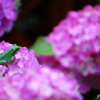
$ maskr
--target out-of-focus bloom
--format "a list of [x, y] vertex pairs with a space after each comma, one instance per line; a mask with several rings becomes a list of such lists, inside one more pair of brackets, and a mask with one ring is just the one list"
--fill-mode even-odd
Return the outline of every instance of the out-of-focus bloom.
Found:
[[[73, 46], [74, 49], [74, 52], [80, 51], [85, 54], [85, 55], [89, 55], [92, 52], [98, 52], [100, 49], [100, 47], [97, 47], [100, 45], [99, 42], [100, 42], [98, 38], [100, 35], [100, 28], [99, 30], [100, 24], [100, 7], [99, 5], [94, 7], [93, 7], [89, 5], [87, 6], [85, 6], [83, 10], [75, 11], [70, 11], [65, 19], [60, 22], [55, 28], [54, 26], [53, 32], [51, 32], [47, 38], [47, 40], [49, 40], [52, 44], [54, 48], [54, 50], [57, 55], [61, 55], [65, 54], [70, 51], [70, 50]], [[86, 50], [91, 50], [88, 54]], [[94, 50], [92, 50], [91, 49], [91, 45], [93, 49]]]
[[[47, 41], [48, 41], [52, 44], [54, 52], [55, 52], [55, 58], [61, 65], [62, 66], [68, 70], [72, 71], [70, 72], [75, 74], [74, 75], [74, 76], [80, 85], [80, 91], [81, 93], [85, 93], [89, 91], [91, 88], [100, 89], [100, 82], [98, 79], [98, 78], [100, 75], [100, 5], [97, 5], [93, 7], [90, 5], [88, 5], [84, 7], [83, 10], [75, 11], [70, 11], [65, 19], [60, 22], [55, 28], [54, 26], [53, 32], [52, 32], [46, 37]], [[95, 82], [95, 75], [97, 80]]]
[[16, 20], [17, 14], [17, 10], [15, 6], [15, 0], [0, 0], [0, 38], [4, 33], [5, 31], [10, 30], [12, 26], [14, 21]]
[[[52, 69], [56, 69], [61, 71], [65, 73], [67, 75], [68, 75], [78, 82], [79, 85], [79, 89], [80, 93], [84, 94], [85, 93], [86, 93], [92, 89], [90, 88], [95, 89], [100, 89], [100, 75], [99, 70], [97, 71], [98, 72], [94, 74], [90, 74], [86, 76], [82, 75], [80, 72], [73, 68], [72, 69], [63, 67], [56, 58], [55, 55], [37, 55], [37, 58], [40, 64], [42, 64], [44, 66], [48, 66]], [[97, 65], [100, 65], [100, 62], [99, 63], [98, 61]], [[100, 57], [99, 59], [98, 57], [99, 61], [100, 61]], [[67, 80], [66, 83], [67, 85]], [[99, 67], [98, 70], [99, 69], [100, 69]], [[91, 67], [91, 64], [90, 65]]]
[[[34, 68], [38, 68], [40, 66], [36, 58], [33, 50], [30, 50], [30, 51], [25, 47], [20, 47], [20, 51], [19, 51], [15, 54], [14, 55], [12, 60], [11, 61], [4, 64], [0, 64], [0, 78], [2, 78], [4, 76], [11, 76], [16, 73], [23, 73], [23, 72], [26, 68], [26, 71], [28, 67], [33, 66]], [[7, 42], [4, 41], [0, 42], [0, 53], [4, 52], [5, 51], [11, 47], [12, 47], [12, 44], [11, 44]]]
[[83, 100], [81, 95], [80, 94], [78, 90], [79, 86], [78, 87], [77, 81], [67, 75], [61, 71], [56, 69], [52, 69], [46, 66], [48, 66], [48, 65], [41, 68], [36, 71], [32, 67], [32, 66], [27, 69], [24, 74], [16, 74], [1, 81], [0, 82], [0, 88], [1, 86], [0, 93], [0, 100]]
[[100, 38], [99, 40], [100, 32], [100, 5], [95, 6], [93, 7], [89, 5], [86, 6], [82, 9], [84, 10], [74, 11], [70, 11], [65, 19], [60, 22], [58, 26], [56, 26], [53, 30], [47, 37], [47, 39], [53, 46], [54, 51], [57, 57], [56, 57], [63, 66], [69, 68], [75, 68], [85, 76], [86, 76], [89, 74], [97, 73], [99, 67], [99, 74], [100, 72], [100, 65], [96, 64], [99, 63], [99, 60], [97, 56], [99, 56], [100, 58]]
[[79, 91], [84, 94], [91, 90], [92, 89], [100, 89], [100, 74], [97, 74], [89, 75], [86, 77], [83, 76], [79, 73], [75, 76], [77, 81], [79, 85], [80, 86]]

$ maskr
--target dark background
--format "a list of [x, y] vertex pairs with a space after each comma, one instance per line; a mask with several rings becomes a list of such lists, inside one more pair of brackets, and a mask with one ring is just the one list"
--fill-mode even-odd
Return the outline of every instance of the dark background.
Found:
[[66, 17], [67, 12], [71, 10], [77, 10], [82, 9], [85, 5], [89, 4], [94, 6], [95, 5], [99, 4], [100, 0], [21, 0], [22, 6], [20, 8], [20, 12], [17, 20], [14, 25], [13, 29], [8, 33], [7, 33], [0, 39], [1, 41], [4, 40], [8, 42], [17, 44], [17, 45], [29, 47], [33, 44], [37, 37], [43, 35], [41, 36], [45, 36], [51, 32], [54, 26], [56, 26], [59, 22], [61, 20]]

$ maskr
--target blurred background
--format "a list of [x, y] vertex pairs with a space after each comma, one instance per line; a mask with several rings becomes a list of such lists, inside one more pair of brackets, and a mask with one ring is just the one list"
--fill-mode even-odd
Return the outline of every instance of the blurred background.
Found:
[[89, 4], [94, 6], [95, 5], [100, 4], [100, 0], [21, 0], [21, 5], [18, 17], [14, 25], [13, 29], [9, 32], [5, 34], [4, 35], [1, 39], [0, 37], [1, 40], [4, 40], [8, 42], [17, 44], [17, 45], [29, 47], [32, 45], [38, 36], [45, 36], [49, 34], [52, 30], [54, 26], [56, 26], [59, 22], [61, 20], [66, 17], [67, 12], [71, 10], [78, 10], [84, 8], [82, 7]]

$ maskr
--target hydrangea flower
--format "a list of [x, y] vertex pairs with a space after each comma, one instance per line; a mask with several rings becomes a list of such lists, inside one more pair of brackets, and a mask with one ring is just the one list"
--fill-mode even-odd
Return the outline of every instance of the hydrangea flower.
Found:
[[51, 69], [48, 65], [46, 66], [44, 66], [36, 71], [32, 66], [27, 69], [24, 74], [16, 74], [1, 81], [0, 82], [0, 88], [1, 86], [0, 93], [0, 100], [6, 100], [6, 98], [10, 100], [83, 100], [83, 99], [78, 90], [79, 86], [75, 80], [62, 72], [62, 71], [55, 69]]
[[65, 19], [63, 19], [55, 28], [54, 26], [53, 32], [52, 32], [46, 37], [47, 41], [48, 41], [53, 45], [53, 49], [55, 53], [56, 57], [56, 58], [61, 64], [62, 65], [67, 68], [75, 68], [85, 76], [86, 76], [89, 74], [100, 73], [100, 65], [99, 61], [100, 55], [100, 38], [99, 40], [100, 34], [100, 5], [95, 6], [93, 7], [89, 5], [86, 6], [82, 9], [84, 10], [74, 11], [70, 11]]
[[17, 8], [15, 6], [15, 0], [0, 0], [0, 37], [3, 36], [4, 32], [11, 29], [12, 26], [14, 21], [16, 20], [17, 16]]
[[[100, 89], [100, 74], [98, 69], [98, 73], [92, 74], [88, 74], [90, 75], [85, 76], [80, 73], [75, 69], [74, 68], [72, 69], [66, 68], [62, 66], [56, 58], [55, 55], [37, 55], [37, 58], [40, 64], [42, 64], [44, 66], [48, 66], [52, 69], [56, 69], [62, 71], [60, 72], [64, 73], [69, 76], [73, 78], [78, 82], [79, 88], [79, 92], [83, 94], [84, 94], [91, 90], [91, 88], [94, 89]], [[67, 85], [67, 80], [66, 83]], [[99, 63], [100, 65], [100, 62]]]
[[[15, 54], [14, 55], [13, 59], [9, 62], [8, 62], [5, 64], [0, 64], [0, 78], [3, 78], [5, 76], [11, 76], [16, 73], [23, 73], [25, 69], [31, 66], [33, 66], [35, 69], [39, 67], [40, 66], [36, 58], [33, 50], [30, 50], [30, 51], [25, 47], [20, 47], [20, 51], [19, 51]], [[0, 42], [0, 53], [1, 53], [12, 47], [12, 44], [11, 44], [7, 42], [4, 41]]]
[[65, 68], [70, 71], [69, 73], [73, 75], [73, 76], [77, 81], [80, 86], [79, 90], [80, 90], [81, 93], [86, 93], [92, 88], [96, 89], [100, 89], [100, 83], [99, 79], [100, 73], [100, 5], [93, 6], [89, 5], [86, 5], [82, 10], [76, 11], [70, 11], [66, 17], [66, 18], [61, 21], [58, 25], [54, 27], [53, 31], [46, 37], [47, 41], [48, 41], [52, 44], [54, 52], [55, 52], [54, 59], [56, 59], [61, 65], [61, 67]]
[[80, 93], [84, 94], [88, 92], [92, 89], [97, 90], [95, 89], [100, 89], [100, 74], [95, 74], [91, 75], [91, 74], [86, 77], [85, 77], [79, 73], [77, 73], [75, 77], [80, 87], [79, 89]]

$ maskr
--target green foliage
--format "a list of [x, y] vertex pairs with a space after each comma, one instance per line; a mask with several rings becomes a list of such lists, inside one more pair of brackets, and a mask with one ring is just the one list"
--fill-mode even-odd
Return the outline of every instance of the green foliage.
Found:
[[21, 7], [22, 3], [21, 5], [21, 0], [15, 0], [15, 5], [17, 8]]
[[11, 61], [15, 53], [19, 51], [20, 49], [20, 47], [15, 44], [13, 46], [4, 52], [2, 53], [0, 53], [0, 64], [4, 64]]
[[93, 100], [100, 100], [100, 96], [96, 96], [98, 97]]
[[33, 45], [33, 46], [29, 48], [34, 50], [36, 54], [45, 55], [49, 54], [47, 55], [53, 55], [54, 53], [52, 47], [52, 46], [48, 41], [47, 43], [46, 38], [41, 36], [42, 37], [38, 37], [36, 41]]

